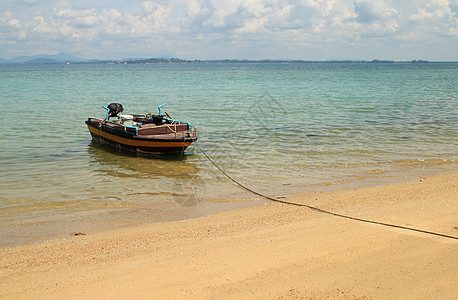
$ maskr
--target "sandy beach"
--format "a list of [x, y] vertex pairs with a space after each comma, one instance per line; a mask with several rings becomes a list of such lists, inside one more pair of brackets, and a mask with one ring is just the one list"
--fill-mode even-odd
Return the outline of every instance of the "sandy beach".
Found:
[[[0, 249], [0, 299], [6, 299], [145, 299], [332, 299], [458, 299], [458, 240], [339, 218], [304, 208], [275, 203], [243, 208], [192, 220], [154, 224], [85, 235], [73, 235], [40, 243]], [[403, 183], [333, 192], [305, 193], [289, 197], [284, 200], [312, 205], [334, 212], [377, 221], [412, 227], [458, 237], [458, 172], [448, 174], [422, 177]]]

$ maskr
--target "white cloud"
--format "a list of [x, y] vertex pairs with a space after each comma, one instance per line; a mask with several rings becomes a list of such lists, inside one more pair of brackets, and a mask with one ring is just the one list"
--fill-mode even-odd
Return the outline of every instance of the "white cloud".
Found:
[[418, 39], [428, 39], [440, 36], [458, 37], [458, 18], [456, 11], [457, 5], [457, 1], [439, 0], [434, 0], [428, 2], [425, 6], [418, 8], [417, 12], [411, 15], [408, 19], [411, 25], [415, 29], [411, 30], [413, 36]]
[[[23, 48], [22, 41], [46, 47], [48, 41], [56, 41], [50, 45], [63, 49], [89, 49], [93, 55], [112, 53], [123, 56], [153, 56], [157, 53], [164, 53], [164, 49], [172, 54], [180, 53], [190, 58], [207, 58], [225, 57], [228, 49], [240, 58], [255, 58], [262, 55], [310, 59], [303, 54], [304, 49], [308, 49], [308, 53], [335, 53], [333, 58], [340, 58], [339, 48], [357, 49], [377, 41], [377, 47], [387, 47], [400, 41], [412, 44], [437, 40], [443, 43], [446, 36], [457, 38], [457, 0], [296, 0], [292, 1], [270, 0], [238, 0], [230, 1], [220, 0], [118, 1], [116, 7], [110, 6], [112, 1], [100, 1], [97, 5], [85, 0], [78, 3], [26, 0], [21, 5], [28, 5], [28, 11], [14, 1], [6, 0], [11, 8], [9, 12], [0, 13], [0, 44], [14, 44]], [[447, 40], [455, 45], [457, 41]], [[315, 59], [324, 59], [316, 55]], [[12, 52], [15, 48], [5, 50]]]
[[454, 3], [450, 2], [446, 0], [436, 0], [432, 1], [423, 7], [419, 8], [418, 11], [409, 18], [412, 21], [421, 23], [430, 22], [434, 22], [443, 21], [447, 22], [447, 20], [452, 19], [456, 19], [456, 2]]
[[388, 7], [384, 0], [354, 0], [355, 11], [358, 15], [357, 20], [362, 23], [372, 23], [381, 20], [388, 20], [392, 19], [396, 17], [398, 13], [396, 9]]

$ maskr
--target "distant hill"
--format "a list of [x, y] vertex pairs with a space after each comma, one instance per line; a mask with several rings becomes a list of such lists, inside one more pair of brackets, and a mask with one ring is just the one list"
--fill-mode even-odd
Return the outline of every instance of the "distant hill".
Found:
[[402, 61], [374, 59], [370, 61], [362, 60], [328, 60], [320, 61], [298, 60], [282, 60], [268, 59], [258, 60], [236, 59], [194, 60], [185, 60], [177, 58], [126, 58], [121, 60], [105, 59], [83, 59], [64, 53], [60, 53], [55, 55], [50, 55], [44, 54], [32, 56], [20, 56], [9, 59], [0, 58], [0, 64], [62, 64], [67, 63], [100, 64], [153, 64], [176, 63], [375, 63], [379, 64], [410, 63], [427, 63], [430, 61], [422, 60]]
[[38, 58], [24, 62], [26, 64], [53, 64], [60, 63], [54, 59], [46, 58]]
[[19, 56], [8, 60], [0, 58], [0, 63], [33, 63], [37, 64], [44, 63], [59, 63], [76, 62], [80, 62], [84, 61], [84, 60], [65, 53], [61, 53], [54, 55], [50, 55], [44, 54], [32, 56]]

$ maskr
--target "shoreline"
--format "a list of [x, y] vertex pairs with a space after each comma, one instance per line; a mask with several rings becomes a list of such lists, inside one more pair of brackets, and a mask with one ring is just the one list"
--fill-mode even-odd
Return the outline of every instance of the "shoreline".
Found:
[[[0, 249], [0, 283], [0, 298], [95, 298], [101, 295], [106, 298], [192, 298], [196, 299], [235, 298], [327, 298], [350, 299], [371, 298], [384, 299], [403, 298], [410, 299], [429, 298], [456, 299], [458, 295], [456, 284], [458, 280], [458, 241], [404, 230], [357, 222], [318, 213], [306, 208], [273, 203], [225, 211], [195, 219], [135, 226], [81, 236], [71, 236], [38, 243]], [[338, 213], [458, 236], [458, 172], [452, 171], [447, 174], [424, 176], [411, 181], [380, 186], [321, 192], [308, 192], [288, 197], [288, 201], [305, 203]]]
[[[165, 204], [161, 206], [137, 206], [76, 211], [59, 215], [55, 215], [30, 218], [26, 221], [6, 223], [0, 223], [0, 249], [42, 242], [49, 240], [68, 237], [75, 232], [81, 232], [87, 234], [94, 234], [129, 227], [143, 226], [150, 224], [190, 220], [240, 208], [261, 205], [272, 202], [271, 201], [255, 195], [239, 187], [230, 181], [226, 181], [228, 188], [238, 191], [232, 198], [210, 198], [194, 199], [195, 203], [188, 206], [178, 202]], [[274, 195], [271, 190], [253, 188], [256, 192], [281, 199], [298, 196], [308, 193], [333, 192], [353, 189], [387, 185], [405, 182], [426, 176], [454, 173], [458, 168], [458, 163], [448, 163], [440, 165], [417, 166], [394, 169], [377, 174], [362, 174], [350, 179], [307, 185], [286, 185], [277, 189]]]

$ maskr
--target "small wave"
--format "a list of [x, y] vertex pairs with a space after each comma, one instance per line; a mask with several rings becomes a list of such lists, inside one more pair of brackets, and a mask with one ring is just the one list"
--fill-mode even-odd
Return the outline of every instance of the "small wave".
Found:
[[403, 159], [401, 160], [397, 160], [392, 162], [393, 164], [403, 166], [436, 166], [450, 164], [455, 163], [455, 159]]

